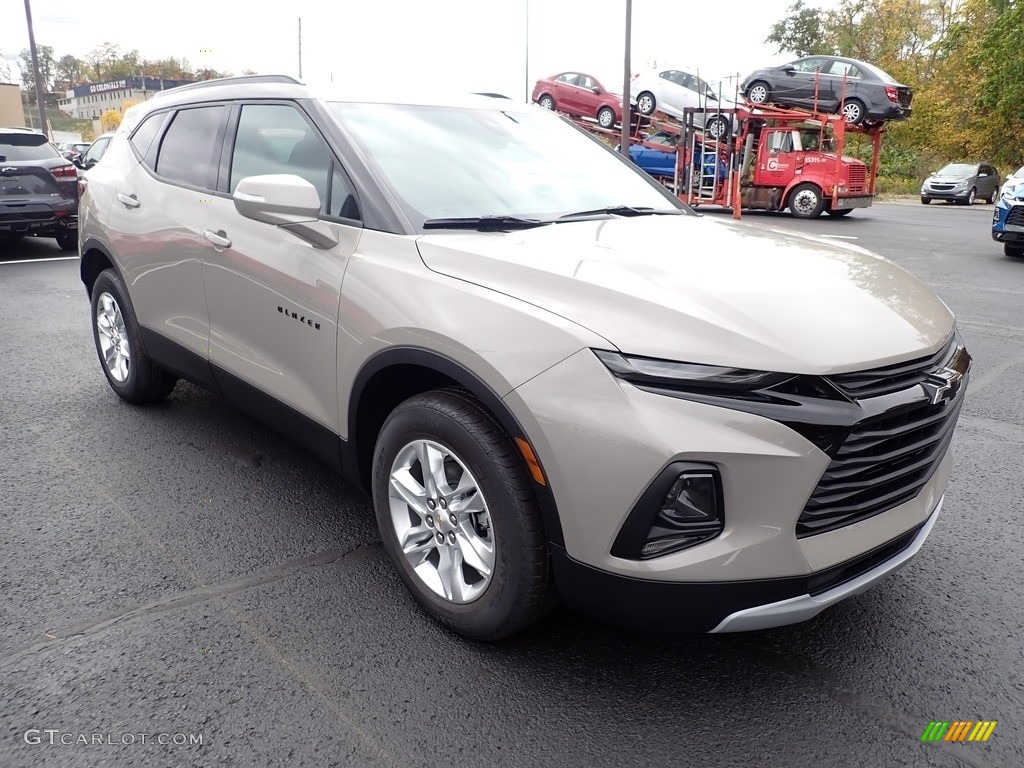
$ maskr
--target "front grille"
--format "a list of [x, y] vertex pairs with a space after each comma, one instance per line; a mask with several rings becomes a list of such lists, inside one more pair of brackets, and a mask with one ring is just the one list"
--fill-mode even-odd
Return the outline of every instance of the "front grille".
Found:
[[963, 386], [956, 398], [935, 404], [924, 400], [857, 424], [834, 454], [831, 462], [808, 501], [797, 523], [797, 537], [803, 537], [822, 533], [855, 523], [886, 511], [914, 498], [928, 482], [948, 448], [963, 400]]
[[829, 381], [847, 396], [856, 399], [860, 399], [882, 395], [907, 389], [926, 380], [929, 373], [949, 360], [953, 353], [953, 339], [945, 347], [933, 355], [905, 362], [864, 371], [832, 375], [828, 377]]
[[848, 174], [848, 180], [850, 184], [863, 184], [866, 180], [866, 166], [850, 166]]
[[1016, 205], [1011, 208], [1008, 214], [1006, 221], [1006, 225], [1017, 226], [1024, 226], [1024, 205]]
[[954, 189], [955, 185], [951, 184], [934, 183], [929, 186], [934, 191], [950, 191]]

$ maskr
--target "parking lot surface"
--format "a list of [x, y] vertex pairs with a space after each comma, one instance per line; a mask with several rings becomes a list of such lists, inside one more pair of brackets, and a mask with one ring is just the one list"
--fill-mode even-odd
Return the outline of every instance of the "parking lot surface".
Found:
[[[882, 253], [924, 280], [955, 310], [975, 367], [954, 445], [956, 464], [942, 515], [917, 559], [893, 577], [802, 625], [752, 634], [670, 638], [612, 628], [562, 611], [524, 635], [499, 645], [474, 645], [443, 630], [420, 612], [385, 558], [369, 502], [309, 455], [212, 395], [184, 383], [160, 406], [139, 408], [119, 402], [103, 378], [92, 344], [88, 306], [74, 260], [63, 259], [52, 241], [25, 241], [0, 252], [0, 510], [0, 766], [654, 766], [1024, 766], [1024, 504], [1020, 468], [1024, 431], [1024, 261], [1007, 259], [989, 236], [990, 206], [880, 204], [844, 219], [803, 221], [777, 215], [744, 215], [748, 221], [827, 237]], [[919, 737], [931, 720], [998, 720], [989, 742], [922, 744]]]

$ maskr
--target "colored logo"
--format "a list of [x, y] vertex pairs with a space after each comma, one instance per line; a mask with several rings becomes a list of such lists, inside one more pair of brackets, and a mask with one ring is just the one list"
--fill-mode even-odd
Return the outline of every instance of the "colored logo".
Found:
[[981, 742], [986, 741], [990, 738], [998, 721], [933, 721], [928, 724], [920, 738], [921, 742], [932, 742], [945, 741], [952, 742], [977, 741]]

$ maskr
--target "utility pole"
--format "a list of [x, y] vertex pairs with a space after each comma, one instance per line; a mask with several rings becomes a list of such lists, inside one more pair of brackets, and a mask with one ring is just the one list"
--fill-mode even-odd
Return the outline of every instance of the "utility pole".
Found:
[[299, 17], [298, 22], [298, 78], [302, 80], [302, 32], [301, 17]]
[[626, 0], [625, 40], [624, 45], [624, 66], [622, 100], [622, 110], [620, 152], [624, 157], [629, 157], [631, 122], [630, 97], [631, 71], [631, 22], [632, 0]]
[[36, 98], [41, 130], [49, 138], [49, 133], [45, 115], [45, 97], [41, 80], [37, 49], [34, 36], [30, 4], [30, 0], [25, 0], [25, 7], [28, 29], [32, 62]]
[[525, 102], [529, 104], [531, 92], [529, 80], [529, 32], [530, 28], [529, 23], [529, 0], [525, 0], [526, 4], [525, 19], [525, 40], [524, 63], [524, 74]]

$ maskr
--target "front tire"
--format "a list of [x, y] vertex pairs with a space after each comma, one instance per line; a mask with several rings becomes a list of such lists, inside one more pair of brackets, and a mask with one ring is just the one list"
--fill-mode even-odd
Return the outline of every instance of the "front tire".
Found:
[[829, 216], [838, 218], [840, 217], [844, 217], [852, 213], [854, 209], [835, 209], [829, 208], [827, 212]]
[[515, 634], [546, 615], [555, 603], [548, 549], [540, 512], [523, 459], [493, 417], [468, 395], [457, 390], [435, 390], [406, 400], [391, 413], [380, 432], [374, 452], [372, 489], [375, 511], [385, 549], [410, 592], [428, 612], [457, 633], [476, 640], [495, 641]]
[[805, 219], [818, 218], [824, 209], [825, 202], [819, 187], [811, 183], [799, 184], [791, 193], [789, 200], [789, 208], [794, 217]]
[[972, 187], [965, 198], [958, 201], [961, 205], [971, 206], [975, 203], [976, 199], [977, 191], [975, 187]]
[[927, 205], [931, 203], [932, 199], [931, 198], [922, 196], [920, 199], [922, 204], [923, 204]]
[[747, 89], [746, 98], [748, 102], [759, 105], [767, 103], [770, 99], [771, 94], [768, 84], [762, 81], [758, 81], [751, 84]]
[[637, 108], [641, 115], [646, 116], [652, 115], [657, 110], [657, 103], [655, 97], [652, 93], [645, 91], [640, 94], [637, 98]]
[[1020, 245], [1004, 243], [1004, 255], [1016, 258], [1024, 258], [1024, 245]]
[[103, 371], [113, 391], [125, 401], [137, 404], [156, 402], [167, 397], [175, 387], [176, 379], [157, 366], [146, 353], [142, 343], [140, 327], [127, 291], [119, 274], [114, 269], [107, 269], [98, 276], [92, 289], [91, 296], [94, 341]]
[[615, 113], [611, 108], [606, 106], [598, 110], [597, 115], [597, 119], [600, 126], [604, 128], [609, 129], [613, 127], [615, 123]]

